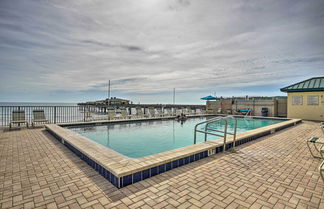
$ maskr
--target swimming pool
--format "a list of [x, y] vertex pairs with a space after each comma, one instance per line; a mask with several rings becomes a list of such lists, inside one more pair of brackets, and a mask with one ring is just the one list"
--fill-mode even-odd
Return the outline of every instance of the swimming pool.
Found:
[[[154, 154], [176, 149], [181, 147], [185, 147], [194, 143], [194, 126], [198, 123], [206, 120], [212, 117], [194, 117], [182, 122], [171, 119], [162, 120], [129, 122], [94, 125], [71, 126], [67, 128], [95, 142], [111, 149], [130, 158], [140, 158]], [[260, 119], [244, 118], [237, 118], [237, 133], [241, 133], [250, 130], [271, 125], [282, 122], [283, 120]], [[210, 128], [222, 130], [225, 124], [224, 119], [210, 124]], [[234, 125], [234, 119], [228, 119], [228, 131], [233, 133]], [[197, 134], [197, 143], [204, 141], [204, 134]], [[219, 137], [208, 135], [207, 140], [216, 139]], [[201, 125], [199, 129], [204, 128]]]
[[[115, 186], [121, 188], [190, 163], [197, 161], [218, 153], [231, 149], [234, 145], [233, 136], [229, 136], [226, 141], [211, 137], [205, 142], [194, 144], [193, 140], [194, 136], [193, 128], [199, 122], [204, 121], [209, 118], [194, 116], [182, 124], [172, 119], [172, 117], [166, 118], [144, 118], [114, 121], [95, 121], [78, 123], [60, 124], [45, 124], [46, 130], [57, 140], [65, 146], [86, 163]], [[245, 119], [240, 116], [235, 116], [238, 120], [238, 132], [236, 139], [235, 146], [241, 145], [284, 129], [296, 125], [302, 121], [301, 119], [290, 119], [255, 117]], [[210, 129], [218, 128], [222, 129], [224, 125], [224, 121], [220, 121], [210, 124]], [[229, 124], [228, 128], [231, 133], [233, 127], [233, 121], [229, 121], [234, 116], [227, 116]], [[199, 142], [203, 141], [204, 134], [197, 138]]]

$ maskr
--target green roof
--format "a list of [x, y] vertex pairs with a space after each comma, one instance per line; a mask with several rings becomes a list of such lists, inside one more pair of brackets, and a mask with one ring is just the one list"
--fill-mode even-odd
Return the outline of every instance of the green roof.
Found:
[[283, 92], [301, 92], [320, 91], [324, 91], [324, 77], [314, 77], [300, 82], [280, 89]]

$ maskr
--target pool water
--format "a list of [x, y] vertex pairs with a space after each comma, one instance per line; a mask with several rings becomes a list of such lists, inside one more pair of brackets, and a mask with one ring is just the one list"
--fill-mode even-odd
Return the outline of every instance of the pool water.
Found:
[[[93, 141], [102, 145], [110, 148], [122, 154], [131, 158], [139, 158], [158, 153], [194, 144], [194, 128], [196, 124], [211, 118], [201, 117], [194, 117], [182, 122], [174, 120], [159, 120], [131, 122], [115, 123], [92, 126], [72, 126], [67, 128]], [[237, 133], [238, 133], [282, 122], [281, 120], [247, 119], [241, 118], [237, 118]], [[223, 130], [225, 121], [223, 120], [209, 124], [208, 128]], [[228, 131], [233, 133], [234, 125], [234, 119], [228, 119]], [[197, 143], [204, 141], [204, 133], [197, 133]], [[220, 138], [216, 136], [208, 135], [207, 140]], [[203, 130], [205, 126], [202, 125], [197, 128]]]

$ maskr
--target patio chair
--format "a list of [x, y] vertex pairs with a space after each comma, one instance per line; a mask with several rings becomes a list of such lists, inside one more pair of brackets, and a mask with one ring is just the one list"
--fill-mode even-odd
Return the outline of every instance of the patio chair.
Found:
[[178, 115], [182, 115], [180, 114], [183, 113], [183, 110], [181, 109], [176, 108], [175, 112], [177, 116]]
[[92, 112], [86, 111], [88, 112], [83, 112], [85, 120], [87, 121], [91, 121], [93, 117], [91, 113]]
[[324, 159], [323, 162], [320, 164], [319, 169], [320, 175], [324, 183]]
[[207, 114], [207, 111], [204, 109], [200, 109], [200, 113], [203, 115]]
[[154, 108], [149, 108], [148, 111], [149, 109], [149, 113], [151, 117], [156, 117], [155, 110]]
[[124, 119], [130, 119], [131, 117], [126, 110], [127, 109], [122, 109], [121, 112], [121, 117]]
[[137, 107], [136, 110], [136, 117], [139, 118], [143, 118], [144, 116], [142, 109], [143, 108]]
[[192, 109], [189, 107], [188, 107], [185, 112], [186, 115], [192, 115], [193, 113], [192, 114]]
[[[320, 127], [323, 133], [323, 137], [312, 137], [307, 140], [307, 145], [312, 156], [316, 158], [323, 158], [324, 160], [324, 122], [321, 122], [320, 125]], [[318, 152], [320, 155], [321, 156], [314, 154], [314, 153], [311, 148], [311, 145], [309, 144], [313, 144], [314, 147], [317, 153]]]
[[172, 116], [172, 110], [169, 108], [164, 108], [165, 114], [164, 112], [164, 116], [168, 117], [171, 116]]
[[[311, 154], [314, 158], [324, 158], [324, 137], [313, 137], [309, 138], [306, 142], [308, 148]], [[315, 154], [313, 150], [312, 152], [311, 144], [313, 144], [314, 148], [318, 154]]]
[[149, 118], [150, 117], [149, 110], [146, 108], [144, 108], [144, 110], [143, 114], [144, 118]]
[[162, 109], [163, 108], [157, 108], [156, 111], [157, 109], [157, 113], [158, 117], [163, 117], [164, 115]]
[[9, 128], [10, 130], [13, 124], [17, 124], [20, 125], [21, 123], [25, 123], [28, 128], [28, 123], [25, 118], [25, 111], [23, 110], [16, 110], [12, 111], [12, 119], [9, 125]]
[[115, 111], [109, 111], [109, 109], [107, 113], [108, 115], [108, 120], [111, 120], [116, 119], [116, 115]]
[[32, 127], [34, 127], [34, 124], [39, 122], [40, 123], [46, 123], [50, 122], [46, 119], [45, 115], [44, 110], [33, 110], [33, 114]]

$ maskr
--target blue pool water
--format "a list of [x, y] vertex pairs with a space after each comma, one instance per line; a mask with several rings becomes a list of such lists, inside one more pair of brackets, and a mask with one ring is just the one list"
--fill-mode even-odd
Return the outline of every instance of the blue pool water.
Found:
[[[210, 118], [202, 117], [197, 117], [195, 118], [190, 118], [183, 123], [173, 120], [161, 120], [132, 122], [128, 122], [90, 126], [81, 126], [77, 127], [73, 126], [67, 128], [81, 135], [104, 146], [108, 147], [126, 156], [133, 158], [138, 158], [190, 145], [192, 145], [194, 141], [194, 126], [198, 123]], [[281, 120], [246, 119], [243, 118], [237, 118], [237, 133], [262, 127], [281, 122]], [[209, 128], [224, 130], [224, 121], [218, 121], [209, 125]], [[228, 131], [233, 133], [234, 125], [234, 119], [229, 119]], [[197, 143], [204, 141], [204, 134], [200, 133], [197, 133]], [[216, 136], [209, 135], [207, 140], [219, 138]], [[203, 130], [204, 126], [199, 126], [199, 129]]]

